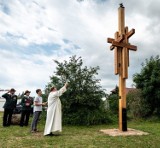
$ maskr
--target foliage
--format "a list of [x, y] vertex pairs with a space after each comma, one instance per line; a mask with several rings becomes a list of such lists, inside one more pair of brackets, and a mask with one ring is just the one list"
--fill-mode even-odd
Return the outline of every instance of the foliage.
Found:
[[114, 114], [118, 115], [118, 110], [119, 96], [119, 89], [117, 85], [114, 90], [112, 92], [108, 97], [109, 105], [109, 110]]
[[129, 93], [127, 95], [127, 105], [128, 111], [130, 114], [132, 118], [139, 118], [144, 117], [146, 116], [148, 112], [148, 108], [149, 108], [147, 105], [147, 104], [144, 99], [143, 99], [141, 90], [139, 89], [134, 89], [136, 90], [129, 91]]
[[57, 63], [56, 71], [53, 76], [50, 77], [51, 82], [47, 85], [46, 90], [47, 91], [51, 85], [55, 84], [58, 88], [62, 87], [67, 78], [68, 81], [69, 79], [69, 86], [67, 91], [61, 98], [62, 103], [63, 107], [63, 122], [67, 124], [73, 124], [86, 125], [103, 123], [107, 122], [107, 114], [105, 110], [104, 111], [104, 106], [103, 102], [101, 98], [105, 96], [105, 95], [104, 91], [100, 85], [100, 80], [95, 77], [99, 74], [98, 73], [99, 67], [92, 67], [88, 68], [87, 66], [83, 67], [83, 62], [81, 57], [77, 58], [75, 57], [77, 56], [74, 56], [70, 57], [69, 61], [60, 62], [56, 60], [55, 61], [56, 65]]
[[136, 73], [133, 77], [133, 81], [135, 82], [137, 88], [142, 90], [142, 98], [145, 103], [147, 111], [147, 114], [145, 115], [149, 116], [153, 114], [153, 113], [158, 114], [160, 113], [160, 78], [160, 60], [159, 56], [154, 57], [152, 56], [149, 60], [147, 59], [146, 58], [145, 63], [142, 64], [142, 68], [140, 73]]

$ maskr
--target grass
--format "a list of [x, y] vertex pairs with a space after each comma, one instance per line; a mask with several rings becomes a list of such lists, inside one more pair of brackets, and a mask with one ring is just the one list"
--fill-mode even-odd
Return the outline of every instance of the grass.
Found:
[[121, 147], [130, 148], [158, 148], [160, 143], [160, 122], [158, 121], [154, 122], [150, 121], [129, 121], [128, 123], [128, 127], [140, 130], [147, 132], [149, 132], [149, 135], [143, 136], [134, 136], [120, 137], [122, 136], [116, 137], [111, 137], [100, 132], [98, 131], [101, 129], [117, 128], [117, 124], [112, 125], [108, 125], [86, 126], [63, 126], [63, 131], [61, 136], [54, 136], [50, 137], [48, 136], [44, 137], [43, 135], [44, 125], [44, 121], [40, 121], [39, 126], [38, 124], [40, 132], [35, 134], [31, 134], [30, 131], [29, 127], [20, 127], [15, 125], [6, 128], [2, 127], [2, 118], [3, 114], [1, 112], [0, 115], [0, 148], [123, 148]]

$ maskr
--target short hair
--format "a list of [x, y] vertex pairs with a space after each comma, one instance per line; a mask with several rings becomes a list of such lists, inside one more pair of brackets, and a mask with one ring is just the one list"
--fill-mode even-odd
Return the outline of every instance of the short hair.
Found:
[[11, 88], [10, 90], [11, 92], [15, 92], [17, 91], [13, 88]]
[[36, 91], [37, 95], [41, 90], [42, 89], [37, 89]]
[[50, 92], [54, 90], [55, 88], [56, 87], [51, 87]]

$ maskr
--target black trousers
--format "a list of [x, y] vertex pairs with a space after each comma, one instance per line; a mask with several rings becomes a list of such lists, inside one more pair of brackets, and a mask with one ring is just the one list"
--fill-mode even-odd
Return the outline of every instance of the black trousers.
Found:
[[3, 126], [10, 126], [11, 125], [11, 121], [13, 112], [13, 109], [4, 109], [3, 122]]
[[22, 110], [20, 122], [20, 126], [24, 126], [22, 125], [28, 126], [29, 118], [30, 114], [30, 110]]

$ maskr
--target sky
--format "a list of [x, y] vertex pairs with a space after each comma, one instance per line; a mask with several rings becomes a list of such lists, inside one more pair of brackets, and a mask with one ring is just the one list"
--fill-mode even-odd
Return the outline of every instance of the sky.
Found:
[[130, 59], [129, 76], [127, 80], [127, 87], [132, 87], [133, 82], [132, 79], [134, 74], [140, 72], [141, 68], [141, 64], [146, 59], [160, 54], [160, 46], [159, 42], [160, 30], [160, 0], [141, 0], [137, 1], [133, 0], [126, 1], [122, 0], [54, 0], [0, 0], [0, 89], [9, 89], [13, 87], [17, 90], [17, 94], [27, 90], [31, 90], [31, 95], [35, 95], [35, 91], [38, 87], [44, 90], [45, 86], [50, 80], [50, 78], [55, 70], [56, 66], [52, 59], [63, 62], [64, 60], [68, 60], [70, 56], [74, 55], [81, 56], [84, 62], [84, 65], [94, 67], [99, 66], [100, 68], [98, 78], [101, 79], [101, 84], [108, 94], [118, 83], [118, 76], [114, 74], [114, 52], [109, 49], [110, 45], [105, 41], [109, 37], [114, 37], [114, 33], [118, 30], [118, 8], [120, 3], [123, 2], [125, 9], [125, 23], [130, 29], [134, 28], [136, 32], [130, 39], [130, 43], [138, 47], [138, 51], [130, 51]]

